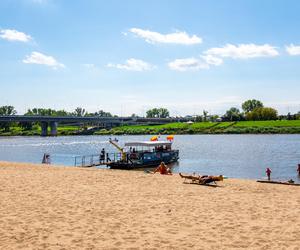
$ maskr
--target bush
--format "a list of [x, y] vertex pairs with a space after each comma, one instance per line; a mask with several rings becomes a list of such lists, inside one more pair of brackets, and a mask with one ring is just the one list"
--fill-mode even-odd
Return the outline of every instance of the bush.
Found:
[[253, 110], [253, 111], [246, 114], [246, 119], [249, 120], [257, 121], [270, 120], [277, 120], [277, 110], [276, 110], [272, 108], [265, 107], [261, 107]]

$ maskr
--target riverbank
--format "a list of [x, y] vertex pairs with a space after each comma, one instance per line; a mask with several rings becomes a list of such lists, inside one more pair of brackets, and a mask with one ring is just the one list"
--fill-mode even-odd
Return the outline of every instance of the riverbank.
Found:
[[151, 134], [300, 134], [300, 120], [295, 120], [291, 121], [252, 121], [230, 122], [196, 122], [191, 124], [185, 123], [173, 123], [162, 125], [146, 125], [124, 126], [118, 127], [108, 130], [102, 130], [95, 132], [95, 134], [102, 135], [122, 135], [126, 134], [128, 135]]
[[215, 188], [203, 186], [184, 184], [178, 175], [168, 176], [145, 174], [145, 172], [73, 168], [17, 163], [0, 162], [0, 233], [0, 249], [63, 249], [212, 249], [297, 249], [300, 243], [300, 196], [299, 187], [264, 184], [248, 180], [229, 179], [219, 183], [220, 187]]
[[[290, 120], [292, 121], [283, 120], [281, 121], [252, 121], [230, 122], [196, 122], [191, 124], [185, 123], [172, 123], [161, 125], [125, 125], [109, 129], [98, 129], [95, 127], [91, 127], [88, 129], [83, 129], [77, 126], [64, 126], [62, 125], [58, 127], [58, 136], [77, 135], [144, 135], [167, 134], [300, 134], [300, 120]], [[39, 126], [35, 126], [32, 130], [23, 130], [18, 127], [12, 127], [10, 131], [6, 132], [0, 129], [0, 136], [38, 136], [41, 134], [41, 130]]]

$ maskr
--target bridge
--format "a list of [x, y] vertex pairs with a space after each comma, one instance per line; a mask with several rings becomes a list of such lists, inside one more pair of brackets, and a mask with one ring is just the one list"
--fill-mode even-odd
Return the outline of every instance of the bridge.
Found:
[[50, 136], [57, 136], [57, 127], [59, 123], [80, 123], [87, 124], [85, 123], [96, 124], [105, 128], [110, 128], [115, 126], [119, 126], [123, 124], [133, 125], [142, 124], [164, 124], [174, 122], [185, 122], [190, 119], [184, 118], [153, 118], [131, 117], [96, 117], [58, 116], [42, 116], [36, 115], [32, 116], [18, 115], [11, 115], [7, 116], [0, 116], [0, 122], [39, 122], [41, 125], [41, 136], [48, 136], [48, 128], [50, 125]]

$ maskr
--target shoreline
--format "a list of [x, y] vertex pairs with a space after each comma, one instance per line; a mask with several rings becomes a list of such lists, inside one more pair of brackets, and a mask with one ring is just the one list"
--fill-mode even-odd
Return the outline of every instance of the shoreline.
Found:
[[173, 132], [167, 133], [130, 133], [132, 134], [124, 133], [100, 133], [86, 134], [82, 133], [74, 134], [58, 134], [54, 136], [49, 135], [45, 136], [41, 136], [40, 134], [1, 134], [0, 132], [0, 138], [3, 137], [61, 137], [65, 136], [69, 137], [74, 136], [128, 136], [133, 135], [131, 136], [138, 135], [158, 135], [156, 134], [165, 135], [171, 135], [169, 134], [176, 135], [300, 135], [300, 130], [299, 128], [299, 132], [286, 132], [286, 131], [278, 133], [273, 132], [275, 133], [270, 132], [266, 133], [259, 132], [255, 133], [250, 133], [246, 132], [242, 133], [238, 132], [230, 132], [218, 133], [220, 132], [213, 133], [209, 132], [201, 133], [171, 133]]
[[[87, 129], [83, 130], [78, 128], [77, 126], [71, 127], [62, 125], [58, 127], [58, 136], [65, 135], [65, 136], [78, 135], [138, 135], [169, 134], [237, 134], [300, 134], [300, 120], [278, 120], [274, 121], [250, 121], [228, 122], [195, 122], [191, 124], [176, 122], [178, 123], [172, 123], [157, 125], [123, 125], [118, 127], [108, 128], [99, 128], [95, 127], [91, 129]], [[0, 136], [38, 136], [41, 134], [41, 130], [37, 125], [34, 129], [28, 130], [21, 129], [18, 127], [11, 127], [11, 131], [0, 131]]]
[[174, 249], [238, 249], [242, 248], [257, 249], [298, 249], [300, 242], [300, 196], [299, 187], [258, 183], [252, 180], [238, 179], [226, 179], [215, 188], [204, 186], [183, 184], [183, 180], [177, 174], [172, 176], [152, 175], [143, 172], [102, 169], [90, 169], [48, 166], [36, 164], [0, 162], [0, 211], [2, 215], [0, 219], [0, 248], [11, 249], [19, 248], [24, 249], [40, 248], [55, 249]]

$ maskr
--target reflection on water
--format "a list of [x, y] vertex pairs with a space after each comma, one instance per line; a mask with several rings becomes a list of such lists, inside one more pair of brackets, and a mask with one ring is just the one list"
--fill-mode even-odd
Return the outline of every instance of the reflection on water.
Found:
[[[174, 147], [180, 150], [180, 159], [179, 163], [173, 166], [173, 171], [191, 173], [195, 172], [203, 174], [223, 174], [230, 177], [245, 178], [262, 178], [265, 174], [264, 172], [266, 167], [270, 167], [273, 172], [272, 177], [283, 179], [292, 179], [297, 180], [296, 164], [300, 163], [300, 135], [180, 135], [175, 136]], [[115, 148], [108, 143], [109, 136], [74, 136], [70, 137], [0, 137], [0, 160], [41, 163], [42, 155], [47, 152], [51, 155], [52, 163], [66, 165], [74, 166], [74, 157], [79, 155], [94, 154], [99, 154], [102, 147], [108, 152], [115, 152]], [[127, 141], [149, 140], [151, 136], [118, 136], [120, 145]]]

